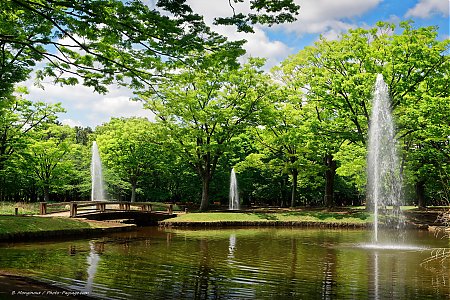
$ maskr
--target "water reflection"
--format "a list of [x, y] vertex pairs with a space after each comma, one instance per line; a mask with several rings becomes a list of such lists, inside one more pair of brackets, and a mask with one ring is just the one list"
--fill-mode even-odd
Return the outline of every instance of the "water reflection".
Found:
[[230, 233], [229, 241], [228, 254], [229, 262], [232, 263], [234, 258], [234, 253], [236, 245], [236, 234], [232, 233], [231, 235]]
[[335, 278], [336, 274], [336, 254], [334, 248], [330, 247], [331, 248], [327, 248], [326, 254], [324, 262], [323, 271], [322, 292], [322, 299], [333, 299], [335, 295], [335, 291], [334, 287], [336, 286], [336, 282]]
[[87, 270], [87, 275], [88, 275], [86, 284], [85, 291], [90, 292], [92, 292], [92, 288], [94, 280], [95, 275], [97, 271], [98, 264], [100, 260], [100, 256], [96, 251], [94, 242], [90, 241], [92, 242], [89, 242], [90, 250], [89, 255], [87, 258], [88, 267]]
[[410, 243], [419, 246], [421, 250], [369, 249], [356, 246], [370, 241], [370, 232], [355, 230], [263, 229], [197, 230], [164, 230], [149, 228], [133, 232], [113, 234], [101, 239], [35, 244], [19, 244], [1, 248], [0, 269], [17, 269], [35, 270], [38, 277], [54, 281], [74, 289], [90, 291], [94, 296], [107, 299], [300, 299], [308, 298], [329, 299], [446, 299], [450, 296], [448, 260], [431, 260], [421, 265], [430, 255], [429, 249], [448, 246], [448, 241], [438, 240], [427, 233], [413, 232]]

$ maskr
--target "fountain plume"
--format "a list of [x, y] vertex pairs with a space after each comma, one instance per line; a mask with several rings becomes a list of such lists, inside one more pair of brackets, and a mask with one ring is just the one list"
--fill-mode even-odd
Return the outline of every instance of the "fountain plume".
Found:
[[104, 185], [102, 165], [97, 144], [94, 140], [92, 147], [91, 171], [91, 181], [92, 185], [91, 192], [91, 201], [106, 200], [106, 194]]
[[232, 210], [239, 210], [240, 208], [239, 197], [237, 181], [236, 174], [233, 167], [232, 171], [231, 169], [230, 181], [229, 200], [229, 209]]
[[368, 184], [368, 201], [373, 205], [374, 213], [374, 242], [378, 244], [379, 238], [379, 232], [378, 234], [380, 215], [381, 212], [387, 212], [387, 206], [393, 206], [391, 213], [383, 215], [384, 223], [390, 226], [400, 228], [402, 220], [400, 208], [401, 202], [401, 181], [399, 161], [397, 153], [397, 142], [395, 136], [395, 130], [389, 93], [387, 84], [383, 81], [383, 76], [378, 74], [376, 81], [369, 127], [368, 156], [367, 166]]

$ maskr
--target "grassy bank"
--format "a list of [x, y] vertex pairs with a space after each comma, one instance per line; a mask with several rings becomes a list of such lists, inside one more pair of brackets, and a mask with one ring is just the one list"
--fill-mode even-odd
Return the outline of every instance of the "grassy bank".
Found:
[[0, 202], [0, 215], [14, 215], [15, 213], [15, 208], [18, 208], [18, 213], [22, 215], [25, 214], [38, 214], [39, 212], [39, 203], [31, 203], [15, 202], [17, 203], [11, 202]]
[[271, 213], [257, 212], [223, 212], [193, 213], [183, 214], [171, 219], [164, 220], [159, 224], [169, 226], [209, 225], [213, 226], [228, 225], [311, 225], [350, 226], [366, 227], [373, 220], [369, 213], [359, 211], [351, 212], [335, 212], [313, 211], [292, 211], [288, 212]]
[[82, 221], [65, 218], [48, 218], [28, 216], [0, 216], [0, 235], [6, 235], [22, 233], [55, 231], [74, 230], [92, 228], [90, 224]]
[[14, 241], [37, 240], [44, 240], [49, 238], [79, 236], [83, 237], [88, 236], [102, 234], [109, 232], [114, 232], [134, 230], [135, 225], [131, 224], [125, 224], [88, 220], [80, 220], [63, 217], [49, 217], [27, 216], [6, 216], [0, 216], [0, 241]]

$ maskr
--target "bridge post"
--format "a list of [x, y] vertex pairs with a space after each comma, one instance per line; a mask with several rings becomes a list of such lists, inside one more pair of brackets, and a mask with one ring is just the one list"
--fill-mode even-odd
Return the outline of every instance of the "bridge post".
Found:
[[130, 203], [125, 203], [125, 210], [128, 211], [130, 210]]
[[71, 202], [70, 205], [70, 217], [76, 217], [77, 213], [77, 203]]
[[100, 212], [104, 212], [106, 208], [106, 204], [102, 203], [97, 203], [96, 206], [96, 210], [99, 210]]
[[167, 212], [170, 216], [171, 215], [173, 214], [173, 205], [171, 204], [169, 204]]
[[39, 209], [40, 215], [45, 215], [47, 211], [47, 203], [45, 202], [40, 202], [39, 205]]

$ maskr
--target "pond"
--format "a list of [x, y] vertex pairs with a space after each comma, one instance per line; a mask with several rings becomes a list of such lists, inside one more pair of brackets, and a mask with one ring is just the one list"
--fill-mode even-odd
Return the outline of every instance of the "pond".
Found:
[[449, 247], [449, 240], [436, 238], [432, 233], [425, 231], [408, 231], [406, 241], [415, 247], [405, 247], [401, 250], [368, 248], [363, 246], [372, 238], [368, 230], [340, 230], [289, 228], [260, 228], [201, 230], [162, 229], [154, 228], [141, 228], [132, 232], [111, 234], [100, 238], [69, 241], [63, 241], [4, 244], [0, 245], [0, 270], [15, 270], [31, 272], [34, 277], [67, 288], [87, 292], [94, 297], [102, 299], [354, 299], [450, 299], [449, 259], [430, 259], [437, 249]]

